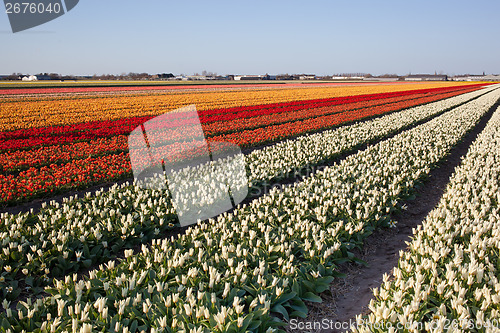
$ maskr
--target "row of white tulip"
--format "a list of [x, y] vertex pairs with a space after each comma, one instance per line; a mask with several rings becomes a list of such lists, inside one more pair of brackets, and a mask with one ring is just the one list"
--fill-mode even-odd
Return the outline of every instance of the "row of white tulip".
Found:
[[[236, 158], [221, 158], [227, 156], [231, 156], [233, 152], [233, 147], [228, 147], [219, 151], [220, 159], [216, 162], [204, 163], [193, 168], [188, 167], [175, 172], [168, 172], [168, 182], [173, 204], [175, 208], [181, 224], [195, 223], [198, 218], [202, 220], [216, 215], [221, 211], [225, 211], [231, 209], [231, 203], [227, 197], [229, 189], [235, 201], [239, 202], [243, 200], [247, 194], [246, 188], [249, 184], [253, 189], [259, 191], [259, 186], [271, 186], [273, 180], [279, 181], [284, 178], [302, 177], [313, 172], [315, 165], [319, 165], [357, 147], [370, 142], [440, 113], [496, 88], [489, 88], [442, 101], [416, 107], [397, 112], [365, 122], [360, 122], [350, 126], [346, 126], [312, 135], [305, 135], [293, 140], [288, 140], [253, 152], [246, 156], [245, 160], [240, 160], [241, 154], [236, 153]], [[150, 179], [153, 188], [167, 187], [163, 177]], [[245, 161], [248, 167], [248, 180], [245, 172]]]
[[[392, 278], [386, 275], [382, 286], [374, 290], [375, 299], [370, 302], [371, 313], [365, 319], [366, 325], [358, 327], [357, 332], [392, 331], [397, 327], [406, 328], [410, 332], [478, 331], [493, 332], [500, 332], [500, 205], [500, 109], [499, 107], [486, 127], [473, 144], [459, 167], [457, 167], [439, 204], [426, 218], [423, 224], [416, 229], [408, 251], [402, 252], [398, 265], [393, 271]], [[377, 330], [372, 329], [376, 326], [381, 328]]]
[[499, 87], [495, 85], [473, 92], [396, 112], [364, 122], [359, 122], [349, 126], [345, 126], [315, 134], [304, 135], [292, 140], [286, 140], [253, 152], [246, 156], [249, 173], [248, 177], [251, 184], [261, 181], [268, 181], [276, 177], [291, 175], [305, 167], [327, 161], [347, 151], [395, 132], [475, 98]]
[[146, 332], [216, 332], [247, 331], [272, 332], [284, 323], [269, 314], [278, 314], [286, 319], [290, 316], [304, 316], [307, 310], [302, 300], [321, 301], [316, 294], [328, 289], [338, 263], [352, 258], [351, 250], [362, 243], [363, 239], [376, 227], [390, 223], [390, 214], [421, 178], [450, 151], [500, 97], [500, 91], [496, 90], [425, 123], [361, 151], [297, 184], [277, 189], [233, 211], [187, 229], [186, 233], [175, 238], [152, 241], [152, 246], [143, 246], [138, 254], [128, 249], [120, 263], [110, 262], [89, 273], [88, 277], [80, 279], [75, 275], [54, 281], [54, 287], [45, 290], [51, 294], [43, 300], [20, 302], [14, 311], [5, 301], [6, 312], [0, 315], [0, 323], [13, 326], [11, 331], [87, 332], [92, 330], [116, 332], [142, 331]]
[[[176, 213], [165, 190], [144, 190], [137, 186], [126, 183], [82, 198], [72, 197], [65, 199], [63, 203], [49, 203], [37, 214], [26, 213], [17, 215], [0, 214], [0, 269], [4, 274], [0, 279], [0, 285], [4, 298], [15, 299], [20, 291], [17, 287], [17, 281], [23, 276], [28, 278], [26, 288], [36, 288], [49, 281], [49, 272], [54, 276], [61, 276], [110, 257], [121, 248], [134, 245], [156, 237], [162, 232], [173, 227], [177, 220]], [[391, 114], [365, 122], [291, 140], [253, 152], [247, 156], [250, 183], [276, 177], [280, 166], [285, 174], [296, 168], [304, 167], [352, 150], [364, 143], [382, 137], [407, 126], [470, 100], [496, 88], [492, 86], [479, 91]], [[238, 174], [229, 172], [229, 176]]]

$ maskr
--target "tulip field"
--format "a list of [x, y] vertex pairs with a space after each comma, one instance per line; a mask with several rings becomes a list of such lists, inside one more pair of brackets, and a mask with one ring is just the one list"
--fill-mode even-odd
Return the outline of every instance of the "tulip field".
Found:
[[[334, 278], [344, 276], [340, 264], [359, 261], [354, 254], [374, 231], [394, 225], [394, 216], [434, 168], [438, 168], [452, 149], [492, 110], [497, 109], [453, 175], [441, 201], [417, 230], [392, 275], [385, 276], [383, 285], [375, 290], [365, 322], [388, 324], [377, 331], [390, 331], [389, 324], [425, 322], [425, 328], [410, 328], [404, 332], [437, 331], [449, 323], [457, 323], [457, 330], [471, 323], [485, 325], [500, 317], [499, 229], [500, 175], [500, 84], [439, 82], [427, 83], [328, 85], [232, 88], [162, 89], [114, 87], [111, 95], [103, 88], [0, 89], [0, 208], [0, 298], [0, 332], [283, 332], [290, 318], [307, 317], [309, 303], [322, 301], [320, 294], [328, 289]], [[253, 195], [233, 210], [181, 230], [168, 190], [142, 188], [133, 181], [127, 139], [132, 130], [154, 117], [189, 104], [196, 104], [201, 125], [208, 141], [227, 141], [238, 145], [244, 151], [249, 192]], [[173, 121], [166, 130], [172, 141], [184, 134]], [[358, 332], [372, 332], [372, 326], [358, 326]], [[43, 201], [39, 210], [29, 206], [34, 200]], [[26, 207], [16, 214], [8, 212], [9, 208]], [[94, 192], [84, 192], [94, 186], [104, 187]], [[76, 190], [84, 191], [77, 196], [68, 193]]]
[[[159, 113], [159, 106], [165, 107], [164, 111], [187, 103], [178, 101], [179, 95], [155, 96], [68, 99], [5, 102], [2, 106], [0, 128], [9, 129], [0, 133], [0, 203], [9, 204], [30, 200], [39, 197], [131, 177], [126, 136], [136, 127]], [[360, 87], [349, 87], [341, 89], [323, 88], [290, 89], [279, 91], [257, 91], [239, 92], [242, 106], [234, 106], [235, 100], [226, 103], [225, 108], [220, 108], [225, 99], [236, 99], [236, 92], [192, 94], [184, 100], [201, 101], [197, 106], [205, 135], [214, 141], [228, 141], [243, 147], [252, 147], [308, 133], [319, 131], [351, 122], [455, 96], [477, 89], [482, 85], [465, 85], [420, 89], [414, 85], [402, 85], [407, 90], [399, 91], [397, 86], [368, 86], [366, 90], [375, 94], [360, 95]], [[105, 116], [112, 118], [119, 112], [128, 116], [121, 119], [96, 121], [70, 124], [74, 120], [85, 120], [84, 112], [101, 119]], [[264, 101], [271, 97], [287, 101], [247, 106], [258, 98]], [[329, 91], [332, 95], [351, 94], [339, 97], [289, 100], [295, 98], [325, 97]], [[173, 128], [171, 134], [173, 139], [183, 134]], [[32, 124], [43, 124], [51, 126], [37, 127]], [[14, 119], [15, 113], [20, 117], [20, 121]], [[297, 95], [290, 94], [299, 89]], [[212, 109], [204, 110], [209, 105]], [[136, 115], [142, 110], [141, 116]]]

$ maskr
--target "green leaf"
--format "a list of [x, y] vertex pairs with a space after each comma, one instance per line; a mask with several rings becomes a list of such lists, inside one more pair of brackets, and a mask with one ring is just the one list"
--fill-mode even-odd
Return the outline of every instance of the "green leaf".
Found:
[[336, 271], [334, 271], [331, 273], [333, 277], [344, 278], [346, 277], [346, 274]]
[[297, 294], [295, 292], [291, 292], [289, 293], [280, 295], [277, 299], [276, 298], [275, 304], [282, 304], [294, 298]]
[[349, 259], [345, 258], [338, 258], [333, 260], [335, 263], [340, 265], [341, 264], [345, 264], [343, 263], [349, 262]]
[[238, 293], [237, 291], [237, 296], [241, 298], [246, 294], [246, 290], [242, 289], [239, 289]]
[[318, 281], [325, 284], [329, 284], [333, 282], [334, 278], [335, 277], [329, 276], [324, 277], [318, 278]]
[[306, 280], [302, 281], [303, 285], [309, 290], [313, 291], [315, 288], [315, 287], [314, 283], [313, 283], [309, 281]]
[[323, 264], [319, 264], [318, 267], [318, 271], [321, 275], [325, 275], [325, 268]]
[[89, 249], [88, 244], [84, 243], [83, 246], [83, 253], [84, 257], [90, 257], [90, 253]]
[[307, 317], [307, 313], [301, 312], [303, 311], [296, 311], [298, 310], [294, 311], [290, 314], [290, 317], [296, 317], [305, 318]]
[[242, 325], [240, 329], [241, 332], [245, 332], [250, 324], [255, 314], [251, 313], [244, 318]]
[[292, 291], [296, 293], [298, 295], [302, 294], [301, 293], [301, 288], [299, 283], [295, 280], [294, 280], [292, 284]]
[[306, 300], [310, 302], [321, 303], [322, 303], [322, 298], [316, 295], [311, 292], [306, 292], [302, 297], [303, 300]]
[[246, 285], [241, 286], [241, 288], [248, 292], [251, 295], [255, 297], [257, 292], [257, 291], [252, 285], [248, 285], [244, 284]]
[[3, 318], [1, 325], [1, 327], [5, 329], [5, 330], [10, 329], [11, 329], [11, 325], [7, 320], [6, 318]]
[[82, 262], [82, 263], [85, 268], [89, 268], [92, 264], [92, 260], [91, 259], [87, 259], [83, 261]]
[[361, 259], [357, 258], [353, 258], [352, 260], [357, 263], [366, 267], [368, 267], [368, 263], [365, 261]]
[[322, 283], [318, 283], [315, 288], [315, 292], [320, 293], [321, 293], [329, 289], [329, 284]]
[[289, 320], [289, 316], [288, 312], [282, 305], [278, 304], [271, 308], [271, 312], [273, 312], [281, 314], [288, 323]]
[[93, 256], [97, 255], [99, 251], [103, 248], [103, 246], [99, 244], [99, 245], [94, 246], [90, 252], [91, 255]]
[[32, 276], [29, 276], [25, 279], [25, 283], [29, 286], [33, 287], [34, 279]]
[[260, 320], [252, 320], [249, 325], [248, 328], [249, 331], [253, 331], [257, 330], [257, 328], [261, 325], [262, 321]]
[[11, 252], [10, 258], [11, 257], [14, 261], [18, 261], [21, 258], [21, 254], [18, 252]]
[[304, 302], [302, 300], [298, 299], [294, 299], [291, 303], [290, 308], [294, 309], [293, 310], [301, 312], [306, 314], [307, 316], [308, 310], [308, 309]]
[[133, 333], [136, 332], [138, 325], [138, 324], [137, 320], [134, 320], [131, 325], [130, 327], [130, 331]]

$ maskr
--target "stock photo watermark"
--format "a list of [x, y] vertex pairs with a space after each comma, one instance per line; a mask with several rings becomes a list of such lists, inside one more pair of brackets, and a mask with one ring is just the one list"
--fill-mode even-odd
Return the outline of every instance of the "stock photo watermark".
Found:
[[206, 140], [195, 105], [190, 105], [164, 114], [150, 120], [139, 126], [130, 133], [128, 142], [131, 164], [136, 184], [142, 188], [156, 190], [168, 190], [181, 226], [187, 226], [216, 216], [233, 208], [244, 200], [248, 193], [248, 185], [245, 158], [238, 146], [229, 142], [211, 141]]
[[412, 321], [404, 323], [400, 322], [395, 323], [387, 322], [371, 322], [362, 318], [356, 319], [351, 319], [347, 321], [338, 321], [326, 318], [313, 321], [304, 321], [294, 318], [289, 321], [289, 330], [300, 332], [309, 331], [326, 331], [330, 330], [341, 331], [347, 331], [363, 327], [372, 330], [414, 330], [421, 331], [430, 329], [435, 330], [475, 329], [473, 330], [490, 329], [500, 329], [500, 323], [497, 319], [478, 321], [471, 319], [454, 319], [444, 318], [437, 320], [432, 320], [427, 322], [419, 321]]
[[4, 0], [5, 10], [9, 20], [12, 31], [14, 33], [30, 29], [36, 27], [53, 20], [63, 15], [71, 10], [78, 4], [79, 0], [33, 0], [29, 1], [25, 0]]

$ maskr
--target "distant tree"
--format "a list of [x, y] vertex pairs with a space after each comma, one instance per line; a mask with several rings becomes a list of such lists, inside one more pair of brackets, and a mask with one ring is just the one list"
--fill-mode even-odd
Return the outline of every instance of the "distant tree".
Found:
[[59, 80], [61, 77], [61, 75], [57, 73], [50, 73], [49, 76], [51, 80]]
[[386, 74], [388, 73], [381, 75], [378, 77], [385, 78], [396, 78], [399, 76], [396, 74]]
[[12, 73], [12, 74], [6, 77], [5, 79], [8, 80], [19, 80], [19, 78], [23, 75], [20, 73]]

